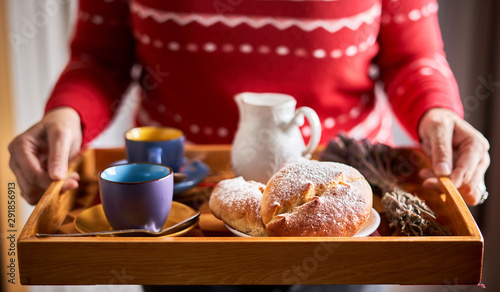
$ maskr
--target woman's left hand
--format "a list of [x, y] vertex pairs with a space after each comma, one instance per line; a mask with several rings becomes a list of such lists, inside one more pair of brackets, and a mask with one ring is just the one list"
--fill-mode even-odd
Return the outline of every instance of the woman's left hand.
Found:
[[489, 144], [486, 138], [478, 131], [455, 113], [447, 109], [439, 108], [435, 108], [426, 112], [422, 118], [419, 125], [418, 132], [421, 139], [421, 146], [423, 151], [431, 157], [433, 170], [428, 169], [424, 169], [420, 172], [420, 176], [424, 178], [424, 186], [440, 189], [441, 185], [437, 177], [442, 176], [449, 176], [461, 194], [466, 203], [471, 206], [477, 205], [483, 198], [486, 191], [484, 183], [484, 179], [485, 173], [490, 163], [490, 157], [488, 153], [489, 148]]

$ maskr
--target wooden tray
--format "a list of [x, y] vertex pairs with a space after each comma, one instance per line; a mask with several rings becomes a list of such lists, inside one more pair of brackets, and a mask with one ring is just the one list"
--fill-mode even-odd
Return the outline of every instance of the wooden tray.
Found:
[[[188, 157], [202, 159], [211, 167], [212, 173], [200, 186], [174, 198], [203, 212], [198, 226], [186, 237], [143, 238], [99, 237], [36, 238], [35, 233], [64, 233], [75, 232], [73, 220], [82, 211], [98, 202], [97, 173], [111, 162], [124, 158], [124, 149], [89, 149], [70, 166], [81, 174], [81, 185], [77, 190], [60, 193], [62, 181], [54, 182], [45, 193], [28, 220], [18, 240], [19, 263], [21, 284], [29, 285], [157, 284], [205, 285], [222, 284], [480, 284], [481, 279], [484, 239], [460, 195], [448, 179], [442, 179], [446, 191], [442, 193], [421, 189], [415, 175], [426, 159], [418, 152], [404, 150], [394, 164], [406, 182], [408, 190], [415, 191], [438, 215], [439, 222], [449, 227], [454, 236], [424, 237], [412, 237], [394, 236], [384, 218], [376, 236], [361, 238], [303, 237], [281, 238], [245, 238], [235, 237], [210, 213], [207, 204], [211, 189], [216, 182], [233, 176], [230, 170], [230, 145], [213, 145], [209, 146], [189, 146], [186, 150]], [[374, 207], [382, 214], [379, 196], [374, 195]]]

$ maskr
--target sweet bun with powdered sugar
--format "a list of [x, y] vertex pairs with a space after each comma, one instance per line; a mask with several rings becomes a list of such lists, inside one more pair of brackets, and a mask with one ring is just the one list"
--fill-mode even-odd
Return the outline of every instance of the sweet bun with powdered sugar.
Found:
[[354, 168], [344, 164], [333, 162], [309, 161], [290, 164], [281, 169], [269, 180], [262, 196], [261, 209], [261, 215], [267, 231], [270, 236], [354, 236], [368, 219], [372, 206], [372, 191], [369, 184], [359, 171]]
[[219, 182], [214, 188], [210, 197], [209, 206], [214, 216], [221, 220], [226, 224], [235, 229], [251, 236], [268, 236], [261, 217], [261, 201], [262, 195], [265, 185], [261, 183], [253, 181], [246, 181], [241, 177], [237, 177], [232, 179], [227, 179]]

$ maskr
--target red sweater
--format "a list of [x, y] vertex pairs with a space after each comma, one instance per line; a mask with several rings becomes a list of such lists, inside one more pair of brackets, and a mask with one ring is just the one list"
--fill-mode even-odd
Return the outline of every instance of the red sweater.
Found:
[[[107, 126], [128, 86], [135, 80], [141, 89], [137, 122], [142, 125], [159, 124], [180, 128], [186, 133], [187, 139], [196, 143], [231, 143], [238, 119], [238, 112], [232, 96], [242, 91], [286, 93], [295, 97], [299, 106], [309, 106], [317, 111], [323, 126], [323, 144], [340, 131], [391, 144], [391, 121], [384, 103], [376, 100], [375, 82], [381, 80], [395, 114], [413, 137], [417, 139], [417, 124], [424, 112], [433, 107], [447, 107], [462, 115], [463, 111], [455, 80], [445, 59], [438, 22], [436, 1], [430, 0], [358, 0], [318, 1], [298, 0], [267, 1], [245, 0], [175, 0], [170, 1], [148, 0], [80, 0], [79, 17], [71, 48], [71, 58], [55, 87], [45, 110], [61, 106], [74, 107], [81, 116], [84, 132], [84, 143], [91, 141]], [[139, 63], [141, 71], [134, 80], [131, 68]], [[306, 126], [302, 131], [307, 137], [308, 131]]]

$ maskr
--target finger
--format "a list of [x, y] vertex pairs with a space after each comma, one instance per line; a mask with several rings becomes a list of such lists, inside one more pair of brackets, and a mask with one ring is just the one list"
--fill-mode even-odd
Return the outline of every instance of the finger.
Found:
[[433, 177], [435, 177], [434, 173], [431, 169], [427, 168], [424, 168], [419, 171], [419, 177], [425, 180], [425, 179]]
[[16, 178], [19, 177], [23, 178], [25, 183], [26, 188], [31, 188], [35, 187], [45, 189], [50, 185], [52, 181], [48, 175], [45, 171], [38, 172], [34, 172], [28, 169], [22, 167], [14, 161], [11, 165], [11, 170], [12, 168], [15, 175], [16, 173]]
[[477, 167], [483, 158], [484, 152], [477, 144], [471, 143], [473, 144], [462, 144], [457, 152], [457, 161], [450, 178], [457, 188], [459, 188], [463, 185], [469, 183], [474, 175], [477, 171]]
[[24, 175], [24, 173], [20, 167], [14, 162], [11, 157], [9, 164], [10, 167], [16, 177], [17, 183], [22, 195], [29, 204], [34, 205], [39, 201], [44, 192], [45, 188], [38, 187], [37, 185], [31, 183]]
[[[45, 156], [36, 149], [42, 147], [43, 142], [41, 142], [37, 145], [30, 140], [30, 135], [28, 135], [16, 138], [9, 146], [9, 150], [11, 154], [10, 162], [9, 163], [16, 177], [21, 177], [25, 178], [24, 191], [28, 188], [32, 188], [32, 186], [36, 186], [40, 188], [47, 188], [51, 181], [45, 169], [42, 164], [41, 160]], [[36, 133], [32, 133], [36, 140]]]
[[482, 191], [476, 186], [477, 187], [473, 187], [469, 184], [466, 184], [459, 188], [458, 189], [459, 192], [467, 205], [472, 206], [474, 206], [478, 204], [481, 196], [482, 195]]
[[44, 148], [43, 143], [44, 145], [43, 138], [41, 138], [41, 127], [35, 127], [35, 126], [30, 129], [24, 134], [17, 137], [9, 144], [8, 149], [11, 155], [11, 159], [14, 166], [24, 166], [20, 169], [30, 172], [31, 173], [26, 176], [33, 177], [45, 171], [40, 161], [41, 153], [40, 149]]
[[69, 157], [71, 146], [72, 137], [70, 133], [66, 133], [58, 128], [54, 128], [56, 129], [51, 129], [48, 133], [49, 154], [48, 161], [48, 171], [51, 178], [57, 180], [63, 179], [67, 177], [68, 173], [68, 169]]
[[433, 169], [436, 176], [447, 176], [451, 174], [452, 168], [453, 154], [452, 141], [453, 133], [453, 129], [454, 121], [439, 121], [433, 128], [428, 138], [431, 150], [431, 157]]
[[67, 191], [73, 190], [78, 188], [79, 184], [77, 180], [71, 179], [67, 179], [62, 187], [60, 192], [63, 193]]
[[61, 193], [66, 191], [71, 190], [78, 188], [79, 184], [80, 177], [78, 173], [74, 172], [72, 172], [68, 177], [64, 183], [61, 189]]
[[442, 184], [437, 177], [430, 177], [426, 179], [425, 179], [423, 183], [422, 184], [425, 188], [432, 189], [439, 192], [444, 192], [445, 190]]
[[484, 182], [485, 174], [491, 162], [490, 156], [486, 153], [478, 166], [476, 171], [473, 176], [471, 180], [471, 184], [476, 188], [480, 185], [484, 185]]
[[469, 182], [460, 187], [459, 191], [467, 204], [471, 206], [474, 206], [478, 204], [481, 198], [483, 191], [479, 186], [484, 183], [484, 175], [490, 164], [490, 158], [488, 154], [485, 154], [475, 170], [473, 175]]

